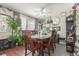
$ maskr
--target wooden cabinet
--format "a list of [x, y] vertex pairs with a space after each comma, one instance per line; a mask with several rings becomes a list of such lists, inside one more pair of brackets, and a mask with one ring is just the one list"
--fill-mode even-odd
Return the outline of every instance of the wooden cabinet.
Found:
[[0, 41], [0, 51], [5, 49], [9, 48], [9, 41], [7, 39], [3, 39], [1, 40]]
[[66, 18], [66, 51], [72, 53], [74, 52], [74, 48], [76, 37], [74, 30], [73, 32], [74, 26], [74, 20], [72, 15], [71, 15], [67, 17]]
[[16, 47], [16, 43], [11, 41], [6, 38], [7, 39], [0, 39], [0, 51], [10, 48], [12, 48]]

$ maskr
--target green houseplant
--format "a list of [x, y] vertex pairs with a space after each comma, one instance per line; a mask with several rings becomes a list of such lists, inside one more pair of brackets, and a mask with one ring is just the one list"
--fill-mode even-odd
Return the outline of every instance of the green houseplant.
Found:
[[24, 40], [22, 39], [24, 39], [22, 35], [22, 32], [21, 27], [19, 27], [17, 23], [14, 18], [13, 18], [10, 16], [6, 16], [6, 21], [12, 32], [12, 35], [8, 38], [13, 42], [19, 43], [17, 44], [20, 45], [24, 45]]
[[48, 22], [48, 24], [53, 23], [52, 17], [50, 15], [48, 18], [47, 24]]
[[73, 30], [72, 28], [73, 32], [77, 33], [76, 32], [76, 9], [74, 9], [73, 12], [73, 22], [74, 20], [73, 25]]

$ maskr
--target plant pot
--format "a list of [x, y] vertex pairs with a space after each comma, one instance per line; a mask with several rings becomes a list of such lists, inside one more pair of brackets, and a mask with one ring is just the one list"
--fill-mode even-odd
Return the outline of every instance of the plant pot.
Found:
[[16, 42], [11, 41], [9, 42], [10, 48], [12, 48], [16, 47]]

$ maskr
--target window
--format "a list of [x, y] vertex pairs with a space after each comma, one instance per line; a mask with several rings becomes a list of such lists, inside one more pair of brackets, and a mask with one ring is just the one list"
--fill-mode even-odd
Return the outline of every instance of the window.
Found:
[[[10, 28], [8, 26], [5, 19], [6, 19], [6, 16], [0, 14], [0, 32], [10, 32]], [[13, 14], [13, 12], [8, 10], [8, 9], [1, 7], [0, 8], [0, 13], [12, 16]]]
[[21, 22], [21, 26], [22, 30], [26, 30], [26, 16], [25, 16], [21, 14], [20, 13]]
[[28, 18], [30, 19], [27, 20], [27, 27], [28, 25], [27, 30], [35, 30], [35, 19]]

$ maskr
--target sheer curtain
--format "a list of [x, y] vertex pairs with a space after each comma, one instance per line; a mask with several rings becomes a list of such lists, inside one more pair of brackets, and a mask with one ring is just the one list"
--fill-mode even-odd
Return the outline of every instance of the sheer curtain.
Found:
[[28, 17], [29, 16], [25, 16], [21, 14], [20, 13], [21, 22], [21, 26], [22, 30], [35, 30], [35, 19]]
[[26, 16], [25, 16], [21, 14], [20, 13], [21, 22], [21, 26], [22, 30], [26, 30], [26, 25], [27, 23]]
[[[10, 30], [6, 22], [6, 16], [0, 14], [0, 32], [6, 32], [10, 33]], [[0, 13], [4, 14], [9, 15], [12, 17], [13, 15], [13, 11], [11, 11], [3, 7], [0, 7]]]
[[29, 18], [27, 21], [27, 27], [28, 25], [27, 30], [35, 30], [35, 19]]

